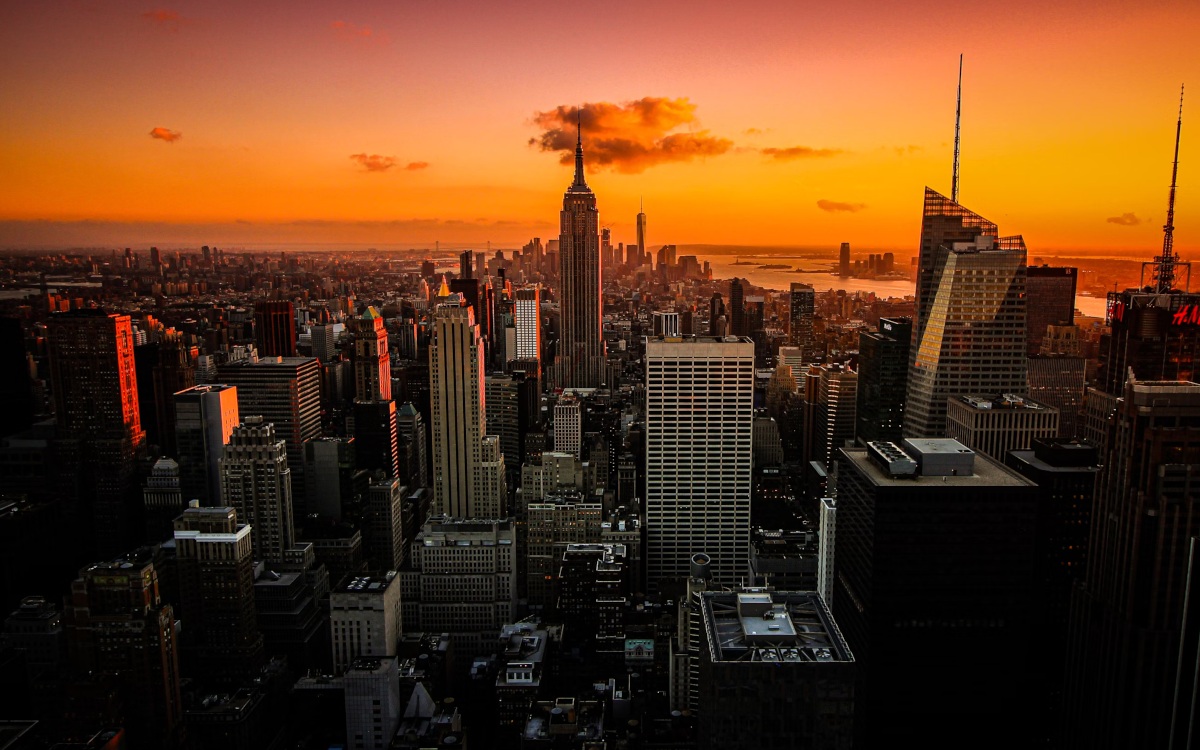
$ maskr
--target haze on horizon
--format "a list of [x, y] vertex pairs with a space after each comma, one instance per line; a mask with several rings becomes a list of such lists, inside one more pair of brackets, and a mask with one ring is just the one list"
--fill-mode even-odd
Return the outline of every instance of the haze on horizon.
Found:
[[[254, 3], [54, 1], [7, 6], [0, 27], [0, 86], [9, 116], [0, 121], [0, 248], [128, 245], [369, 247], [474, 246], [518, 247], [532, 237], [552, 238], [570, 168], [559, 162], [573, 144], [576, 109], [581, 104], [588, 178], [614, 242], [630, 242], [640, 197], [650, 218], [649, 242], [757, 247], [916, 249], [923, 185], [949, 192], [957, 55], [965, 52], [961, 202], [1011, 233], [1024, 234], [1032, 256], [1099, 254], [1147, 257], [1160, 247], [1180, 82], [1200, 81], [1200, 57], [1186, 41], [1200, 34], [1200, 6], [1193, 2], [969, 2], [957, 4], [919, 0], [900, 9], [879, 0], [806, 7], [782, 1], [737, 8], [718, 2], [610, 3], [604, 13], [574, 19], [571, 8], [541, 0], [514, 7], [475, 2]], [[1200, 135], [1185, 101], [1175, 248], [1189, 258], [1200, 248], [1200, 206], [1190, 199], [1200, 168], [1188, 160]]]

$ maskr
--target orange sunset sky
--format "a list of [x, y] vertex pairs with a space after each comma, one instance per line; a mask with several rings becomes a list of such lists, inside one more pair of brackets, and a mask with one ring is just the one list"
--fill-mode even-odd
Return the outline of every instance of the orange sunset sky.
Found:
[[1180, 84], [1195, 86], [1185, 103], [1175, 246], [1190, 258], [1200, 243], [1200, 132], [1200, 3], [1095, 0], [752, 2], [707, 1], [475, 2], [454, 0], [187, 2], [156, 4], [110, 0], [3, 2], [0, 18], [0, 248], [62, 245], [256, 246], [291, 243], [390, 247], [521, 244], [533, 236], [553, 237], [570, 169], [559, 160], [574, 143], [574, 108], [582, 104], [589, 181], [615, 241], [631, 241], [640, 196], [645, 198], [650, 243], [829, 246], [849, 240], [859, 247], [916, 250], [923, 185], [949, 193], [958, 54], [965, 53], [961, 203], [1025, 237], [1033, 254], [1080, 250], [1148, 256], [1160, 246]]

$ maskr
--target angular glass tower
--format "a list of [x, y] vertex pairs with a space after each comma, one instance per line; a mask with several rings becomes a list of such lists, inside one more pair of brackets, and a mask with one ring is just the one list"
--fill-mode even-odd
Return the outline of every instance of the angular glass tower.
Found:
[[943, 437], [946, 433], [946, 400], [953, 395], [985, 393], [1026, 393], [1026, 249], [1022, 237], [997, 238], [997, 226], [927, 187], [918, 270], [916, 316], [910, 362], [904, 432], [907, 437]]

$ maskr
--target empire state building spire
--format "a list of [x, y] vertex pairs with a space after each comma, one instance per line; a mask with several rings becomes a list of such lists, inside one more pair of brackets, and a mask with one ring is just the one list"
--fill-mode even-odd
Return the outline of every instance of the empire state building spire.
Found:
[[583, 153], [581, 135], [581, 109], [577, 113], [577, 144], [575, 154], [575, 170], [574, 181], [571, 187], [572, 190], [578, 189], [589, 190], [584, 176], [583, 159]]

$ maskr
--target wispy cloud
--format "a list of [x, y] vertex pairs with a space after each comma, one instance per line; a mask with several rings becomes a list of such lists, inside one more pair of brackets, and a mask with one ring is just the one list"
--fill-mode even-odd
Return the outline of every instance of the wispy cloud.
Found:
[[163, 127], [154, 127], [149, 133], [150, 137], [161, 140], [168, 143], [173, 143], [182, 137], [182, 133]]
[[417, 171], [426, 169], [430, 166], [428, 162], [420, 161], [409, 162], [405, 167], [405, 171]]
[[1108, 217], [1105, 222], [1123, 226], [1137, 226], [1143, 221], [1130, 211], [1119, 216]]
[[344, 41], [376, 45], [385, 45], [390, 43], [390, 38], [385, 34], [377, 32], [367, 25], [362, 25], [339, 20], [331, 23], [330, 27], [338, 38]]
[[753, 136], [762, 135], [770, 132], [770, 129], [763, 129], [755, 127], [751, 127], [744, 130], [743, 134], [747, 136]]
[[855, 213], [864, 209], [868, 206], [864, 203], [857, 203], [834, 201], [826, 199], [819, 199], [816, 203], [819, 209], [827, 212], [834, 213], [842, 212]]
[[[589, 165], [610, 167], [621, 173], [639, 173], [652, 166], [724, 154], [734, 146], [733, 142], [697, 128], [696, 105], [686, 98], [646, 97], [638, 100], [621, 103], [604, 102], [586, 103], [581, 107], [562, 105], [548, 111], [534, 112], [533, 123], [543, 130], [540, 135], [529, 140], [529, 144], [543, 151], [560, 152], [561, 164], [571, 164], [576, 143], [576, 122], [581, 123], [585, 151]], [[671, 132], [683, 127], [689, 127], [685, 132]]]
[[360, 153], [351, 155], [349, 158], [362, 167], [365, 172], [385, 172], [396, 166], [398, 162], [395, 157], [373, 154]]
[[821, 158], [833, 156], [843, 153], [841, 149], [816, 148], [805, 146], [794, 146], [783, 148], [772, 147], [759, 149], [762, 154], [776, 160], [783, 161], [788, 161], [813, 158]]

